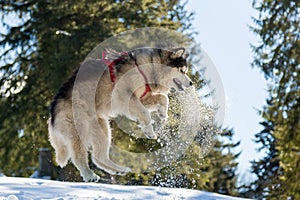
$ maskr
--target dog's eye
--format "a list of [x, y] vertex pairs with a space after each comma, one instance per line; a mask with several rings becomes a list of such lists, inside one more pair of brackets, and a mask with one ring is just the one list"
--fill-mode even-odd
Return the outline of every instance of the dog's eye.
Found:
[[188, 67], [184, 66], [180, 68], [179, 69], [180, 72], [185, 74], [187, 72], [187, 68]]

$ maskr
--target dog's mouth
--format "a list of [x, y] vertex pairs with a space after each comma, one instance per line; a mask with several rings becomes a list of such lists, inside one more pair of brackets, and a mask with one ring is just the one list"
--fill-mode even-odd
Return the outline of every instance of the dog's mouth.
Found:
[[182, 82], [178, 79], [177, 78], [173, 78], [173, 81], [176, 85], [178, 89], [178, 90], [183, 91], [184, 90], [182, 86]]

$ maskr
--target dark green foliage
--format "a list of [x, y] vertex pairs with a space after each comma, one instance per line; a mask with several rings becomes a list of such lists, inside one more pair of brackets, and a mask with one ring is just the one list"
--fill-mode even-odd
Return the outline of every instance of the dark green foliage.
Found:
[[261, 123], [263, 129], [260, 133], [256, 134], [256, 141], [262, 145], [261, 150], [266, 151], [267, 155], [259, 161], [253, 161], [253, 171], [259, 178], [252, 184], [250, 192], [254, 198], [287, 199], [300, 199], [300, 184], [299, 180], [300, 174], [300, 159], [299, 155], [300, 149], [300, 59], [300, 14], [300, 1], [287, 0], [283, 1], [279, 0], [273, 1], [265, 0], [258, 3], [254, 0], [254, 5], [260, 14], [258, 19], [254, 19], [255, 25], [252, 29], [261, 39], [261, 43], [253, 47], [255, 57], [252, 65], [262, 70], [266, 78], [270, 81], [269, 88], [269, 95], [266, 105], [260, 113], [265, 120]]
[[[162, 27], [179, 31], [190, 37], [195, 36], [191, 26], [192, 14], [185, 11], [185, 5], [176, 0], [155, 1], [151, 0], [108, 0], [104, 1], [94, 0], [68, 1], [64, 0], [42, 1], [32, 0], [20, 1], [0, 1], [1, 20], [6, 30], [0, 37], [1, 60], [0, 78], [1, 88], [0, 111], [0, 168], [6, 175], [21, 176], [29, 176], [37, 165], [38, 149], [42, 147], [50, 147], [47, 131], [47, 120], [49, 116], [49, 105], [60, 84], [74, 71], [93, 48], [106, 39], [121, 32], [141, 27]], [[183, 187], [208, 190], [226, 194], [235, 194], [236, 176], [235, 172], [237, 164], [234, 159], [239, 155], [232, 153], [231, 149], [239, 145], [231, 142], [227, 144], [220, 140], [206, 159], [199, 159], [199, 146], [196, 141], [190, 146], [187, 153], [183, 156], [182, 161], [166, 167], [159, 172], [131, 173], [123, 177], [119, 176], [113, 176], [113, 183], [153, 185], [157, 185], [165, 181], [165, 186], [174, 187]], [[144, 139], [136, 139], [115, 129], [113, 142], [130, 149], [132, 151], [146, 152], [150, 149], [160, 148], [158, 143]], [[68, 165], [64, 170], [60, 179], [76, 181], [82, 180], [72, 165]], [[205, 84], [198, 73], [191, 75], [198, 89]], [[111, 178], [102, 171], [97, 171], [103, 177]], [[16, 20], [18, 24], [13, 24], [8, 20], [10, 17]], [[175, 182], [169, 183], [170, 176], [174, 177]], [[55, 173], [59, 173], [59, 169]]]
[[[0, 147], [1, 167], [4, 172], [20, 176], [28, 176], [32, 172], [23, 170], [24, 166], [34, 166], [36, 162], [37, 151], [39, 147], [49, 147], [47, 132], [48, 107], [53, 96], [60, 84], [74, 71], [89, 52], [102, 41], [111, 36], [120, 32], [139, 27], [152, 26], [158, 26], [183, 31], [185, 21], [189, 21], [191, 17], [177, 1], [86, 1], [31, 1], [0, 1], [1, 17], [7, 32], [1, 35], [0, 45], [4, 51], [1, 55], [1, 74], [0, 129], [1, 142]], [[8, 16], [16, 20], [19, 25], [9, 25]], [[20, 88], [20, 84], [24, 84], [20, 92], [16, 92], [15, 88]], [[10, 161], [17, 160], [17, 163]]]

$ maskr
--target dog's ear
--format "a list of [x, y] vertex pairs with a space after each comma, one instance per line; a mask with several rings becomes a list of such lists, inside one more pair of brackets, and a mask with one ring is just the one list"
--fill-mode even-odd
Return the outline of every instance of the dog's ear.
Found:
[[184, 53], [182, 56], [183, 59], [186, 59], [190, 56], [189, 55], [188, 53]]
[[175, 49], [172, 50], [172, 54], [169, 56], [173, 59], [179, 58], [183, 56], [185, 52], [185, 48], [181, 48], [183, 47]]

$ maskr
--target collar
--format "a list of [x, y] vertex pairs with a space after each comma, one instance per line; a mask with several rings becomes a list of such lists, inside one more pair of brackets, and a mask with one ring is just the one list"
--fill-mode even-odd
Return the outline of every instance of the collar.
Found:
[[102, 52], [102, 56], [101, 60], [104, 64], [108, 66], [110, 77], [112, 83], [115, 83], [115, 78], [116, 78], [115, 74], [115, 70], [114, 66], [119, 63], [119, 62], [123, 60], [123, 59], [124, 58], [120, 57], [116, 59], [111, 62], [111, 61], [105, 58], [107, 54], [107, 52], [105, 51]]
[[[117, 64], [125, 58], [123, 57], [129, 54], [127, 52], [123, 52], [119, 53], [122, 55], [120, 57], [116, 59], [111, 62], [111, 61], [105, 58], [107, 54], [107, 52], [105, 51], [102, 52], [102, 58], [99, 60], [102, 61], [105, 65], [109, 66], [108, 67], [111, 81], [114, 85], [116, 77], [115, 72], [115, 65]], [[151, 90], [150, 86], [148, 82], [148, 80], [145, 74], [141, 69], [137, 63], [136, 58], [135, 60], [135, 64], [139, 72], [143, 77], [145, 81], [145, 89], [140, 98], [141, 99], [147, 95]]]

